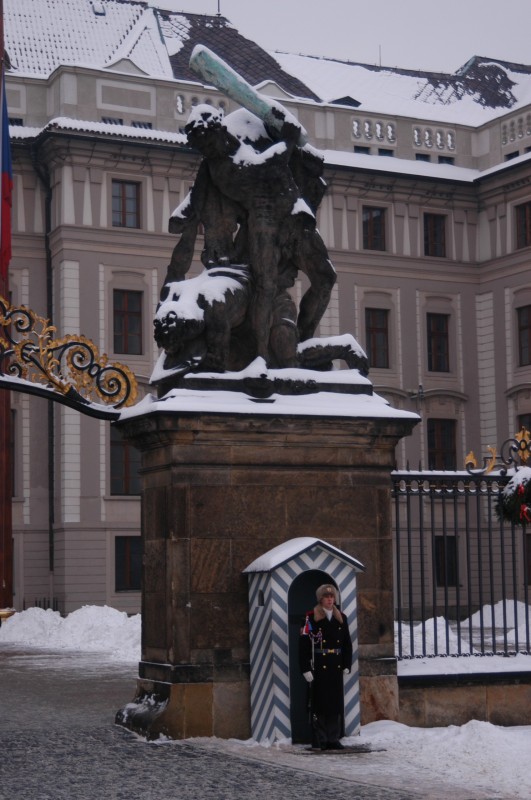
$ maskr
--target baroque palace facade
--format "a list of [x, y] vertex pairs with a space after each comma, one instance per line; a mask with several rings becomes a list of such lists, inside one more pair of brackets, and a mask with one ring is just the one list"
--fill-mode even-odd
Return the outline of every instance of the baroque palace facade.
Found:
[[[150, 392], [149, 378], [158, 355], [151, 324], [175, 238], [167, 232], [169, 216], [191, 187], [199, 161], [181, 133], [192, 106], [205, 101], [230, 112], [235, 104], [188, 71], [188, 59], [195, 43], [210, 47], [261, 92], [282, 102], [307, 129], [310, 142], [324, 153], [328, 191], [319, 211], [319, 227], [339, 277], [331, 304], [320, 326], [321, 336], [352, 332], [368, 353], [373, 385], [393, 406], [420, 412], [422, 419], [413, 436], [399, 445], [396, 464], [461, 469], [466, 452], [486, 453], [531, 420], [531, 108], [531, 67], [475, 57], [453, 76], [266, 52], [240, 35], [225, 18], [160, 11], [142, 2], [113, 0], [4, 0], [6, 50], [11, 64], [6, 77], [14, 178], [13, 251], [9, 277], [12, 304], [28, 306], [54, 323], [59, 335], [83, 333], [112, 359], [129, 365], [139, 379], [141, 395]], [[65, 614], [87, 603], [107, 604], [128, 612], [139, 611], [140, 500], [137, 456], [108, 424], [28, 395], [12, 393], [14, 472], [13, 518], [15, 607], [19, 610], [42, 598]], [[200, 269], [200, 242], [194, 260]]]

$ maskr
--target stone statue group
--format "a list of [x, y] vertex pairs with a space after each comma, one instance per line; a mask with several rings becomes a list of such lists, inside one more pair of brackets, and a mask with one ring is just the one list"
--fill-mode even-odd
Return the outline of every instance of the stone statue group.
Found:
[[[170, 218], [169, 231], [180, 236], [171, 258], [154, 323], [156, 343], [164, 350], [164, 372], [178, 377], [190, 372], [212, 372], [241, 371], [258, 357], [270, 368], [331, 369], [333, 358], [344, 358], [348, 365], [366, 373], [366, 362], [354, 341], [322, 344], [313, 337], [329, 302], [336, 274], [316, 225], [316, 212], [326, 189], [321, 155], [304, 141], [304, 131], [297, 122], [282, 106], [273, 106], [274, 125], [269, 125], [244, 107], [225, 116], [221, 110], [204, 103], [193, 108], [185, 128], [188, 144], [203, 156], [192, 189]], [[203, 234], [202, 264], [205, 270], [197, 277], [185, 280], [194, 256], [199, 232]], [[306, 287], [298, 308], [290, 291], [300, 273], [306, 277]]]

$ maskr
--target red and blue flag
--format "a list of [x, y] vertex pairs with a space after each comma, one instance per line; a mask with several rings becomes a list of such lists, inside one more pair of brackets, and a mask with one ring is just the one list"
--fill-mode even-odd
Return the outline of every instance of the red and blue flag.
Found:
[[1, 216], [0, 235], [0, 275], [4, 281], [6, 278], [11, 257], [11, 216], [13, 185], [12, 167], [9, 134], [9, 125], [4, 76], [2, 73], [2, 83], [1, 87], [2, 103], [1, 144], [1, 207], [0, 212]]

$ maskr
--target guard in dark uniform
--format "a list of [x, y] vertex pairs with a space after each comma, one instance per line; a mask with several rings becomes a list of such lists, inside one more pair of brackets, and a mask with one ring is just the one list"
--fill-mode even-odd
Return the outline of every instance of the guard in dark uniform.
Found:
[[321, 750], [343, 749], [340, 739], [344, 733], [344, 700], [343, 675], [350, 672], [352, 661], [352, 645], [346, 616], [337, 608], [338, 598], [337, 590], [333, 585], [325, 584], [317, 589], [316, 593], [318, 604], [306, 615], [299, 640], [299, 660], [301, 672], [310, 685], [310, 698], [312, 721], [312, 747]]

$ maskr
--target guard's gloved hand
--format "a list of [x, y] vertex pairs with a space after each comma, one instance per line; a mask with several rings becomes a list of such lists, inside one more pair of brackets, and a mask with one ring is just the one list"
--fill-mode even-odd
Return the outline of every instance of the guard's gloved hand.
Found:
[[313, 681], [314, 677], [312, 672], [310, 671], [306, 671], [308, 672], [303, 673], [303, 676], [308, 683], [310, 683]]
[[350, 669], [346, 668], [343, 670], [344, 674], [350, 674]]

